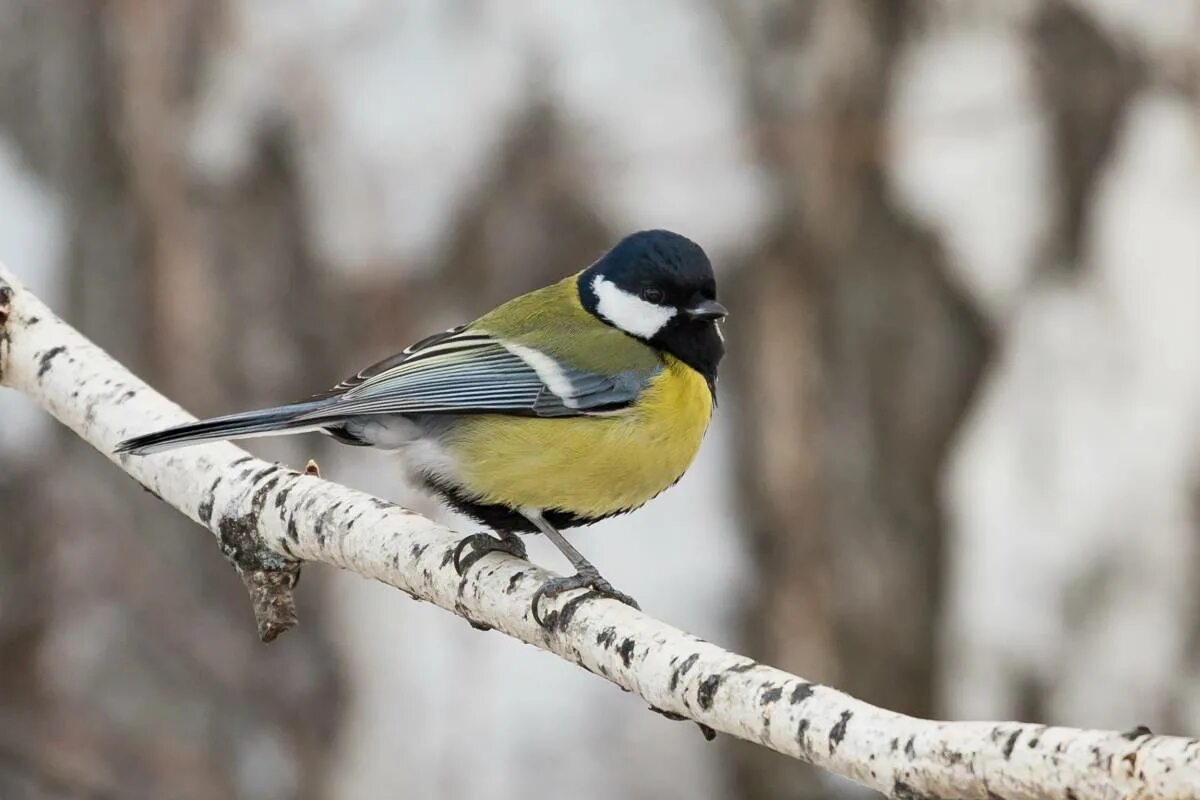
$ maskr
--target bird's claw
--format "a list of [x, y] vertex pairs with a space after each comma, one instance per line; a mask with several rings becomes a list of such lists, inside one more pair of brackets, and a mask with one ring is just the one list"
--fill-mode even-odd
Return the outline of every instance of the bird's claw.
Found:
[[640, 611], [640, 605], [630, 596], [617, 590], [594, 570], [588, 571], [583, 570], [572, 576], [551, 578], [543, 583], [535, 592], [531, 602], [533, 618], [542, 629], [548, 627], [539, 610], [540, 601], [545, 597], [551, 597], [575, 589], [591, 589], [589, 593], [613, 599]]
[[[453, 563], [457, 572], [461, 576], [482, 557], [491, 552], [504, 552], [521, 559], [527, 559], [527, 553], [524, 543], [514, 534], [501, 538], [485, 533], [478, 533], [463, 538], [456, 546], [453, 557]], [[469, 547], [471, 552], [465, 553]]]

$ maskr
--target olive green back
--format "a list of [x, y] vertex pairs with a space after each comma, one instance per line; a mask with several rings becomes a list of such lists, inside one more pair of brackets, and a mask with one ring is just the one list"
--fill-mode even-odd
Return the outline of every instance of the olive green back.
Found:
[[487, 332], [549, 354], [578, 369], [601, 374], [614, 374], [631, 370], [648, 375], [660, 368], [663, 363], [657, 352], [651, 347], [603, 322], [583, 307], [579, 298], [576, 274], [549, 286], [512, 299], [472, 323], [469, 328]]

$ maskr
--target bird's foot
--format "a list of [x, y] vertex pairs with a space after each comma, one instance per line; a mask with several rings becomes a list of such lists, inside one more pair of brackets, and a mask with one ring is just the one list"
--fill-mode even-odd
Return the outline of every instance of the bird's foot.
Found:
[[632, 597], [613, 588], [594, 568], [582, 569], [575, 575], [564, 577], [558, 577], [547, 580], [536, 590], [532, 599], [532, 612], [535, 621], [543, 628], [549, 627], [540, 614], [539, 603], [545, 597], [553, 597], [566, 591], [577, 589], [591, 589], [589, 593], [613, 599], [639, 610], [640, 606]]
[[482, 557], [491, 552], [504, 552], [523, 560], [527, 559], [526, 547], [517, 534], [513, 533], [502, 534], [500, 538], [486, 533], [478, 533], [466, 537], [459, 542], [454, 552], [453, 561], [457, 573], [461, 576]]

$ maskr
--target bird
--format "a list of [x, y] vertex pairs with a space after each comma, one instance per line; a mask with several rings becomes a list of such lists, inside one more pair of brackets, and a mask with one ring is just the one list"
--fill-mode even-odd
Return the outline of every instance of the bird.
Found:
[[452, 556], [460, 576], [488, 552], [528, 558], [520, 533], [543, 533], [570, 562], [576, 574], [547, 579], [534, 593], [530, 606], [536, 623], [547, 625], [539, 607], [543, 599], [578, 588], [637, 607], [635, 599], [615, 589], [560, 531], [635, 510], [678, 482], [695, 458], [716, 407], [717, 372], [725, 350], [720, 324], [729, 312], [717, 299], [713, 266], [700, 244], [668, 230], [643, 230], [624, 237], [588, 267], [557, 282], [511, 299], [474, 321], [428, 337], [308, 399], [292, 404], [211, 418], [122, 440], [115, 453], [141, 455], [203, 442], [317, 431], [346, 444], [396, 451], [409, 478], [492, 531], [465, 536]]

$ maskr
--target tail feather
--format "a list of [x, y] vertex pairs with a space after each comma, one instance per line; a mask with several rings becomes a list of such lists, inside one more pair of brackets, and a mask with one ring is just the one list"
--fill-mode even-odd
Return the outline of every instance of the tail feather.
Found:
[[267, 409], [238, 413], [190, 423], [133, 437], [118, 444], [113, 452], [120, 454], [128, 453], [142, 455], [203, 442], [247, 438], [259, 436], [291, 434], [321, 429], [327, 423], [316, 423], [312, 420], [297, 420], [302, 416], [329, 404], [328, 398]]

